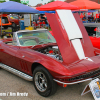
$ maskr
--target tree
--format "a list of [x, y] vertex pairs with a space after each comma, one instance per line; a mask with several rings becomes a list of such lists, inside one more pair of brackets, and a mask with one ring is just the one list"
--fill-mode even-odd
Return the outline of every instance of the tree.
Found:
[[27, 3], [24, 3], [22, 4], [27, 5]]
[[21, 1], [21, 3], [25, 5], [29, 5], [29, 1]]
[[21, 3], [20, 0], [10, 0], [8, 1], [13, 1]]
[[0, 0], [0, 3], [7, 2], [4, 0]]
[[53, 2], [56, 0], [51, 0], [47, 3]]

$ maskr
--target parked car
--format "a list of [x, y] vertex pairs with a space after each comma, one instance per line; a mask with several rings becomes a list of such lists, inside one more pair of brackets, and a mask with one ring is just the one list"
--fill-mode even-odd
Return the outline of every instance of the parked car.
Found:
[[100, 27], [99, 29], [100, 23], [84, 23], [86, 29], [88, 33], [90, 39], [94, 47], [100, 49]]
[[[55, 93], [57, 89], [57, 84], [61, 86], [65, 87], [68, 85], [75, 84], [87, 81], [89, 81], [96, 78], [100, 75], [100, 55], [98, 55], [95, 51], [91, 43], [87, 34], [84, 30], [84, 26], [81, 26], [80, 30], [79, 30], [81, 19], [79, 21], [79, 15], [77, 14], [73, 16], [72, 12], [68, 10], [57, 10], [56, 14], [46, 14], [47, 17], [51, 27], [52, 28], [54, 37], [49, 32], [49, 31], [45, 29], [33, 30], [26, 30], [18, 31], [13, 33], [13, 38], [9, 38], [1, 39], [0, 42], [0, 67], [13, 73], [29, 81], [33, 81], [34, 86], [37, 92], [41, 95], [45, 97], [49, 96]], [[68, 21], [69, 22], [65, 23], [64, 19], [67, 19]], [[74, 31], [70, 30], [68, 29], [71, 27], [72, 27]], [[69, 28], [65, 29], [66, 23], [68, 27]], [[69, 25], [70, 21], [72, 21], [71, 24], [73, 25]], [[66, 15], [64, 17], [62, 13]], [[58, 21], [58, 17], [59, 15], [59, 19]]]
[[[94, 67], [88, 64], [91, 62], [87, 60], [84, 60], [77, 62], [73, 64], [68, 65], [64, 63], [57, 44], [56, 41], [47, 30], [36, 30], [32, 31], [19, 31], [14, 33], [13, 35], [13, 39], [6, 39], [0, 40], [0, 64], [1, 68], [3, 68], [14, 73], [15, 74], [29, 81], [31, 81], [33, 80], [34, 85], [38, 93], [43, 96], [48, 96], [56, 92], [57, 85], [56, 82], [60, 85], [61, 84], [64, 86], [66, 86], [66, 84], [71, 84], [78, 83], [84, 81], [90, 80], [93, 77], [95, 77], [100, 74], [99, 69], [99, 68], [95, 66], [95, 63], [93, 63], [95, 67]], [[95, 59], [99, 57], [99, 56], [96, 57]], [[91, 69], [91, 71], [88, 70]], [[93, 59], [95, 58], [90, 58]], [[81, 65], [84, 64], [86, 65]], [[81, 69], [83, 70], [78, 70]], [[87, 67], [88, 65], [88, 69]]]
[[2, 14], [2, 23], [1, 22], [1, 14], [0, 17], [0, 25], [1, 27], [1, 23], [2, 25], [5, 29], [9, 28], [7, 27], [13, 24], [9, 21], [9, 20], [7, 16], [7, 14]]
[[11, 15], [13, 14], [9, 15], [8, 14], [8, 18], [11, 23], [12, 23], [12, 27], [17, 27], [15, 26], [19, 25], [19, 21], [20, 21], [19, 17], [16, 15]]
[[90, 39], [94, 47], [100, 49], [100, 32], [95, 32], [97, 33], [93, 36], [90, 36]]

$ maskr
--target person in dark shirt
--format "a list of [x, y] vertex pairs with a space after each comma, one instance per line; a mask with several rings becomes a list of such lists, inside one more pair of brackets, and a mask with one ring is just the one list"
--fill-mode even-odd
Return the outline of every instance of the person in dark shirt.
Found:
[[47, 20], [46, 15], [42, 15], [41, 19], [43, 19], [41, 20], [45, 22], [45, 24], [48, 24]]

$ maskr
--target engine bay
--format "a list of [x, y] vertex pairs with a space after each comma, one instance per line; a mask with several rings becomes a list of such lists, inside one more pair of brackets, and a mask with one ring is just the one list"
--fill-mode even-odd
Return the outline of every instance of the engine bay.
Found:
[[60, 52], [58, 46], [47, 46], [49, 47], [45, 47], [37, 50], [37, 51], [45, 54], [49, 56], [58, 60], [62, 60], [62, 57]]

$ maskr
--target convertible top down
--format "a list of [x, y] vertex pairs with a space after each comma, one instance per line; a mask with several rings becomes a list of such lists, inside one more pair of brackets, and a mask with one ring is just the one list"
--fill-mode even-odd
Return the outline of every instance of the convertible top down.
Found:
[[61, 85], [64, 87], [71, 84], [74, 84], [91, 80], [99, 76], [100, 74], [100, 56], [95, 49], [94, 49], [82, 22], [78, 14], [74, 14], [69, 10], [56, 10], [56, 14], [46, 14], [54, 35], [54, 37], [50, 34], [48, 30], [45, 29], [28, 31], [29, 30], [18, 31], [13, 34], [13, 39], [7, 38], [9, 39], [1, 39], [0, 42], [0, 67], [5, 69], [29, 81], [33, 81], [35, 88], [39, 94], [46, 97], [51, 95], [55, 93], [56, 92], [57, 84]]

